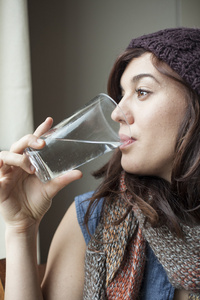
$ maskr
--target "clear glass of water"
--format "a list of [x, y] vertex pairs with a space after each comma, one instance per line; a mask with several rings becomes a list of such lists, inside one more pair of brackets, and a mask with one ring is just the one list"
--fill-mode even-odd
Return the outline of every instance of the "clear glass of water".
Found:
[[[64, 120], [40, 137], [45, 140], [46, 145], [42, 149], [38, 150], [31, 148], [26, 148], [25, 153], [29, 158], [36, 170], [36, 174], [42, 182], [46, 182], [56, 177], [61, 175], [67, 171], [74, 169], [104, 154], [113, 150], [122, 144], [118, 135], [120, 125], [111, 119], [111, 114], [117, 106], [116, 102], [106, 94], [100, 94], [76, 112], [70, 117]], [[127, 121], [127, 127], [131, 136], [129, 125]], [[124, 120], [126, 120], [125, 115], [124, 116]]]

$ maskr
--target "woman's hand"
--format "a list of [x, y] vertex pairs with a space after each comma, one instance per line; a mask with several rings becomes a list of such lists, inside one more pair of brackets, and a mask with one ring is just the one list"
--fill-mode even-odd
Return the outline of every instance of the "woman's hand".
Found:
[[76, 170], [68, 172], [65, 174], [46, 183], [42, 183], [34, 174], [35, 171], [33, 167], [25, 154], [23, 154], [25, 147], [31, 147], [37, 149], [43, 148], [45, 144], [44, 140], [37, 138], [51, 128], [53, 122], [52, 118], [47, 118], [36, 130], [33, 135], [27, 135], [12, 145], [10, 151], [2, 151], [0, 154], [0, 211], [7, 225], [20, 232], [25, 231], [34, 224], [39, 223], [43, 216], [49, 208], [51, 204], [51, 200], [54, 195], [66, 185], [75, 180], [81, 178], [82, 174], [80, 171]]

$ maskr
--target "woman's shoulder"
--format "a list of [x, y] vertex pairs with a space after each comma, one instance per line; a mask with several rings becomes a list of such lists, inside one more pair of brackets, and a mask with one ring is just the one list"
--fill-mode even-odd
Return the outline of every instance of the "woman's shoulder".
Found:
[[76, 197], [75, 198], [75, 203], [77, 218], [83, 235], [86, 243], [87, 245], [91, 238], [91, 237], [94, 233], [98, 224], [100, 219], [103, 202], [103, 199], [100, 200], [94, 208], [88, 222], [88, 227], [90, 234], [89, 234], [85, 223], [84, 222], [84, 218], [87, 211], [90, 200], [94, 193], [94, 191], [90, 191], [90, 192], [85, 193]]

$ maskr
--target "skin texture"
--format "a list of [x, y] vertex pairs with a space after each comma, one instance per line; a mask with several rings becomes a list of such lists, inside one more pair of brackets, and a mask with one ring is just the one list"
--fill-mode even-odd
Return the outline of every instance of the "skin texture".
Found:
[[[122, 154], [122, 167], [128, 172], [138, 174], [159, 176], [170, 181], [172, 165], [174, 153], [175, 140], [182, 120], [186, 110], [187, 104], [182, 90], [179, 84], [158, 72], [153, 65], [151, 59], [151, 54], [147, 53], [140, 57], [131, 61], [125, 70], [121, 78], [121, 88], [122, 98], [119, 104], [130, 124], [133, 142], [126, 147], [121, 148]], [[121, 123], [120, 134], [128, 134], [128, 129], [118, 108], [112, 113], [112, 118], [116, 121]]]

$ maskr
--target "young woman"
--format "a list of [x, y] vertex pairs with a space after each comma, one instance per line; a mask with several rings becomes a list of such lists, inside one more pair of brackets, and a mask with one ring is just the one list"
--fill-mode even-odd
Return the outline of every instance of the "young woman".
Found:
[[48, 258], [45, 276], [41, 288], [38, 282], [36, 250], [36, 239], [39, 223], [51, 204], [51, 200], [56, 193], [66, 185], [82, 176], [80, 171], [72, 171], [43, 185], [34, 174], [34, 169], [23, 154], [24, 149], [29, 146], [38, 149], [44, 147], [44, 141], [38, 138], [52, 126], [52, 118], [48, 119], [38, 127], [34, 134], [26, 136], [12, 146], [10, 152], [0, 152], [0, 209], [6, 223], [7, 272], [6, 277], [6, 299], [52, 299], [146, 299], [150, 300], [181, 299], [200, 299], [200, 191], [199, 187], [200, 169], [200, 122], [199, 118], [200, 84], [200, 29], [176, 28], [161, 31], [132, 40], [125, 52], [118, 58], [111, 73], [108, 85], [108, 93], [117, 101], [124, 112], [131, 128], [132, 138], [128, 138], [128, 129], [119, 110], [113, 111], [112, 118], [120, 124], [120, 134], [123, 144], [114, 154], [111, 160], [94, 175], [103, 178], [103, 182], [95, 193], [90, 193], [77, 197], [60, 224], [53, 239]]

